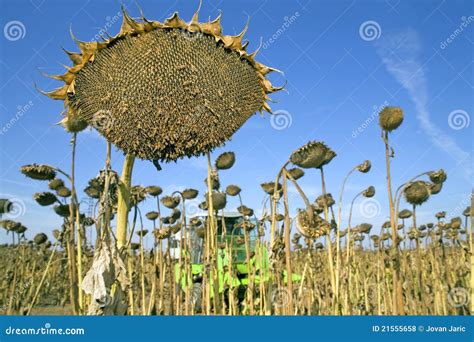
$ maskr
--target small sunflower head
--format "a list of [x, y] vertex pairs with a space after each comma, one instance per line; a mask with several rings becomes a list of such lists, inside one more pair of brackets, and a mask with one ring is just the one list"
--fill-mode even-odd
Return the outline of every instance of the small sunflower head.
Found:
[[[219, 210], [224, 209], [227, 203], [226, 194], [225, 192], [216, 192], [218, 191], [211, 193], [211, 198], [214, 210]], [[206, 203], [208, 199], [208, 197], [209, 197], [207, 193], [206, 194]], [[209, 207], [209, 205], [206, 206]]]
[[308, 214], [307, 210], [299, 210], [296, 219], [296, 227], [299, 233], [303, 236], [314, 239], [318, 238], [321, 236], [325, 235], [329, 232], [331, 227], [329, 222], [325, 221], [321, 217], [317, 215], [313, 215], [313, 219], [311, 220]]
[[146, 188], [142, 186], [138, 185], [136, 185], [131, 187], [130, 192], [130, 203], [131, 207], [136, 206], [144, 200], [146, 199], [147, 193]]
[[215, 162], [215, 165], [216, 169], [220, 170], [224, 170], [229, 169], [234, 165], [235, 161], [235, 153], [233, 152], [225, 152], [218, 156], [218, 157]]
[[398, 217], [402, 219], [407, 219], [411, 217], [412, 216], [412, 212], [411, 211], [407, 209], [402, 209], [404, 210], [400, 211]]
[[442, 189], [443, 185], [443, 183], [429, 183], [428, 185], [430, 192], [430, 194], [434, 195], [439, 193]]
[[33, 179], [38, 180], [51, 180], [55, 178], [56, 176], [56, 172], [54, 168], [48, 165], [31, 164], [29, 165], [25, 165], [21, 167], [21, 172], [26, 176]]
[[60, 124], [64, 127], [67, 132], [74, 133], [78, 133], [82, 131], [88, 127], [88, 125], [87, 121], [83, 120], [82, 120], [72, 113], [74, 115], [69, 115], [63, 118], [60, 122]]
[[229, 185], [226, 187], [226, 191], [227, 195], [232, 196], [237, 196], [241, 192], [241, 188], [239, 186], [235, 185]]
[[189, 188], [182, 191], [183, 198], [187, 200], [191, 200], [196, 198], [198, 195], [198, 190]]
[[159, 216], [159, 213], [155, 211], [151, 211], [147, 213], [146, 214], [147, 219], [151, 220], [152, 221], [156, 220]]
[[[211, 184], [211, 188], [214, 190], [219, 190], [220, 186], [220, 182], [218, 173], [214, 170], [213, 171], [212, 169], [210, 178]], [[204, 183], [206, 186], [207, 187], [208, 178], [207, 177], [204, 179]]]
[[415, 181], [408, 185], [404, 190], [405, 199], [409, 203], [413, 205], [421, 205], [429, 199], [430, 193], [429, 185], [423, 181]]
[[68, 218], [70, 215], [70, 205], [58, 204], [53, 207], [53, 209], [56, 214], [64, 218]]
[[161, 198], [161, 203], [166, 207], [170, 209], [174, 209], [175, 208], [179, 205], [180, 201], [180, 197], [178, 196], [165, 196]]
[[362, 173], [366, 173], [370, 171], [371, 167], [371, 162], [369, 160], [365, 160], [363, 163], [357, 166], [357, 170]]
[[171, 214], [170, 215], [171, 218], [175, 221], [177, 221], [181, 216], [181, 212], [178, 208], [174, 208], [176, 209], [173, 209]]
[[437, 212], [435, 215], [436, 218], [439, 219], [445, 218], [446, 214], [446, 212], [444, 211], [439, 211], [441, 212]]
[[35, 244], [40, 245], [44, 244], [48, 239], [47, 235], [43, 233], [38, 233], [34, 238], [33, 240]]
[[55, 179], [50, 180], [48, 184], [49, 189], [50, 189], [54, 191], [58, 189], [59, 188], [64, 186], [64, 181], [62, 179], [58, 178], [53, 178]]
[[0, 215], [8, 213], [13, 210], [14, 205], [10, 200], [6, 199], [0, 199]]
[[435, 184], [441, 184], [445, 182], [447, 178], [447, 176], [446, 172], [442, 169], [439, 169], [441, 170], [431, 172], [429, 173], [429, 177], [432, 183], [433, 182]]
[[[265, 182], [261, 184], [261, 188], [265, 191], [264, 192], [270, 195], [272, 195], [274, 194], [275, 186], [275, 182], [271, 181], [272, 182]], [[277, 191], [280, 192], [282, 188], [281, 184], [279, 182], [276, 186]]]
[[452, 229], [460, 229], [462, 224], [462, 221], [460, 217], [455, 217], [451, 219], [450, 224]]
[[311, 141], [297, 150], [292, 153], [290, 157], [290, 161], [294, 164], [302, 168], [321, 168], [325, 165], [329, 163], [337, 154], [323, 143], [324, 142]]
[[8, 220], [8, 219], [6, 220], [0, 220], [0, 226], [2, 226], [5, 230], [15, 232], [18, 230], [21, 225], [21, 223], [12, 220]]
[[100, 197], [101, 191], [102, 190], [98, 188], [90, 185], [84, 189], [84, 192], [91, 198], [95, 199], [99, 199]]
[[403, 121], [404, 116], [403, 111], [400, 107], [393, 107], [387, 106], [380, 112], [379, 117], [379, 124], [381, 128], [385, 131], [390, 132], [396, 129], [400, 126]]
[[362, 223], [357, 226], [357, 228], [356, 228], [359, 233], [368, 234], [369, 234], [372, 228], [372, 224], [366, 223]]
[[325, 207], [329, 208], [335, 204], [335, 202], [331, 194], [329, 193], [324, 194], [326, 195], [321, 195], [316, 199], [316, 203], [319, 208], [325, 208]]
[[143, 237], [147, 235], [148, 234], [148, 230], [147, 229], [143, 229], [138, 231], [137, 230], [136, 234], [141, 237]]
[[471, 215], [471, 206], [468, 206], [468, 208], [467, 206], [463, 212], [463, 216], [468, 217], [472, 216]]
[[39, 205], [44, 206], [48, 206], [53, 204], [59, 200], [57, 198], [53, 193], [49, 192], [43, 192], [39, 193], [35, 193], [33, 196], [34, 199]]
[[363, 191], [362, 195], [367, 198], [370, 198], [374, 196], [376, 191], [374, 186], [369, 186], [368, 188]]
[[297, 180], [304, 176], [304, 170], [300, 169], [302, 168], [295, 167], [290, 169], [289, 168], [288, 172], [293, 179], [296, 180]]
[[153, 197], [156, 197], [162, 194], [162, 188], [158, 186], [149, 186], [145, 188], [147, 189], [146, 190], [149, 195]]
[[66, 198], [70, 197], [71, 195], [71, 190], [68, 188], [64, 186], [63, 186], [56, 189], [56, 193], [59, 197]]
[[248, 217], [253, 216], [254, 212], [253, 209], [250, 208], [244, 205], [242, 205], [237, 208], [238, 212], [242, 214], [243, 216], [247, 216]]

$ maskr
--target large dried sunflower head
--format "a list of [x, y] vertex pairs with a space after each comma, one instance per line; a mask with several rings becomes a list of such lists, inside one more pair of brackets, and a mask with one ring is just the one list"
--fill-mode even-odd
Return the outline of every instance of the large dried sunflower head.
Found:
[[294, 164], [300, 167], [305, 168], [320, 168], [329, 163], [337, 154], [323, 143], [324, 142], [311, 141], [297, 150], [292, 153], [290, 157], [290, 161]]
[[51, 180], [55, 178], [56, 174], [56, 172], [54, 168], [48, 165], [31, 164], [29, 165], [25, 165], [21, 167], [21, 172], [26, 176], [33, 179], [38, 180]]
[[119, 148], [142, 159], [175, 160], [182, 157], [200, 155], [224, 143], [257, 111], [271, 111], [267, 103], [268, 94], [281, 89], [272, 86], [266, 75], [275, 70], [255, 61], [255, 53], [248, 53], [242, 40], [247, 27], [237, 36], [223, 36], [219, 17], [211, 22], [199, 23], [197, 11], [189, 24], [182, 20], [176, 13], [162, 23], [145, 19], [132, 19], [124, 10], [122, 27], [118, 35], [102, 42], [77, 42], [81, 53], [67, 52], [74, 65], [65, 74], [52, 77], [65, 82], [64, 86], [45, 94], [52, 98], [64, 101], [66, 109], [64, 124], [69, 129], [72, 121], [87, 122]]
[[381, 128], [385, 131], [390, 132], [396, 129], [400, 126], [403, 121], [403, 110], [399, 107], [393, 107], [387, 106], [380, 112], [379, 117], [379, 124]]
[[421, 181], [415, 181], [410, 184], [404, 189], [404, 193], [406, 201], [411, 204], [416, 205], [420, 205], [428, 200], [430, 195], [430, 191], [428, 183]]

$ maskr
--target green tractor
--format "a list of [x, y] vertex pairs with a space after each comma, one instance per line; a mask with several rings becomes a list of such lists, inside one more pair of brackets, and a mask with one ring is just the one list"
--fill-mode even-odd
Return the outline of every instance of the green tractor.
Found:
[[[229, 249], [217, 248], [217, 269], [218, 293], [226, 298], [229, 290], [237, 290], [237, 296], [239, 303], [244, 300], [246, 291], [249, 284], [249, 279], [254, 279], [254, 289], [258, 289], [261, 282], [268, 282], [270, 275], [268, 250], [258, 237], [256, 228], [248, 231], [246, 238], [244, 225], [249, 223], [259, 227], [256, 219], [244, 219], [243, 215], [237, 212], [228, 212], [223, 215], [216, 215], [217, 231], [217, 246], [227, 245]], [[191, 268], [188, 272], [178, 262], [175, 266], [175, 278], [178, 287], [185, 292], [187, 286], [191, 287], [191, 299], [195, 306], [196, 310], [201, 310], [202, 286], [205, 263], [204, 256], [204, 240], [195, 229], [189, 229], [186, 233], [189, 239]], [[171, 256], [178, 259], [182, 252], [179, 243], [180, 235], [172, 242]], [[191, 217], [201, 220], [204, 226], [207, 219], [207, 213], [195, 215]], [[293, 273], [292, 280], [298, 282], [301, 277]], [[212, 289], [215, 280], [211, 276], [210, 283]], [[285, 283], [287, 276], [285, 271], [283, 275]], [[210, 297], [214, 295], [211, 290]], [[247, 261], [247, 252], [249, 256]]]

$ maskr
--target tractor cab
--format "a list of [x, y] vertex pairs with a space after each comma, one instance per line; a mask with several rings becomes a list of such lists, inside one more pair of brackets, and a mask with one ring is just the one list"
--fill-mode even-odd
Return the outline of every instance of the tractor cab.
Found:
[[[238, 212], [226, 212], [222, 215], [217, 215], [215, 216], [217, 228], [217, 241], [218, 245], [226, 244], [232, 251], [232, 264], [241, 264], [246, 262], [245, 230], [241, 223], [244, 221], [243, 215]], [[200, 237], [196, 230], [191, 229], [190, 233], [191, 253], [191, 262], [194, 264], [199, 264], [203, 263], [204, 247], [204, 239]], [[250, 255], [254, 254], [257, 237], [255, 228], [249, 232], [248, 237], [249, 250]], [[203, 226], [205, 227], [207, 218], [207, 213], [192, 215], [191, 218], [198, 218], [203, 222]], [[250, 223], [257, 225], [255, 218], [247, 219]], [[227, 264], [228, 260], [223, 262]]]

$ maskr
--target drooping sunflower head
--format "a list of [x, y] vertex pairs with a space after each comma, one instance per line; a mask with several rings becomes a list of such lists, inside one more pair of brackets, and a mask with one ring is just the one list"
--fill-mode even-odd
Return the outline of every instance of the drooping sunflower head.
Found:
[[423, 181], [416, 181], [405, 187], [404, 192], [405, 198], [407, 202], [413, 205], [420, 205], [428, 200], [430, 196], [430, 191], [428, 183]]
[[272, 86], [266, 75], [275, 70], [254, 60], [256, 53], [246, 52], [247, 44], [242, 41], [247, 27], [237, 36], [223, 36], [220, 17], [206, 23], [198, 22], [198, 10], [188, 24], [176, 13], [162, 23], [145, 19], [133, 19], [123, 9], [123, 21], [120, 33], [101, 42], [77, 42], [81, 53], [67, 52], [74, 65], [65, 74], [52, 77], [65, 82], [64, 86], [45, 94], [53, 99], [64, 100], [65, 116], [62, 122], [66, 129], [73, 131], [84, 129], [86, 123], [96, 129], [108, 140], [125, 152], [133, 154], [142, 159], [175, 160], [182, 157], [200, 155], [224, 143], [257, 111], [272, 111], [267, 103], [268, 94], [282, 89]]
[[325, 143], [317, 141], [310, 141], [305, 145], [301, 147], [292, 153], [290, 157], [290, 161], [294, 164], [300, 167], [305, 168], [321, 168], [329, 163], [336, 155], [334, 151], [325, 145]]

